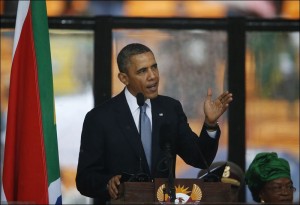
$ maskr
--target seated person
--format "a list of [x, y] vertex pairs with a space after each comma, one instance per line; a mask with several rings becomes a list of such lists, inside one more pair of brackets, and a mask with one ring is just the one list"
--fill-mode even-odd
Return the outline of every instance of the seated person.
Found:
[[[243, 201], [239, 199], [239, 195], [242, 189], [241, 188], [244, 182], [244, 173], [242, 169], [236, 164], [232, 162], [228, 161], [219, 161], [211, 164], [210, 168], [210, 172], [216, 175], [219, 175], [219, 181], [225, 183], [227, 183], [231, 185], [231, 202], [239, 202]], [[203, 169], [201, 170], [200, 170], [198, 174], [198, 178], [203, 178], [204, 180], [207, 174], [207, 170]]]
[[252, 195], [254, 201], [261, 203], [273, 204], [275, 203], [288, 204], [292, 204], [293, 200], [293, 194], [296, 190], [294, 186], [291, 178], [290, 167], [288, 161], [282, 158], [278, 157], [277, 153], [273, 152], [264, 152], [256, 155], [245, 174], [245, 181]]

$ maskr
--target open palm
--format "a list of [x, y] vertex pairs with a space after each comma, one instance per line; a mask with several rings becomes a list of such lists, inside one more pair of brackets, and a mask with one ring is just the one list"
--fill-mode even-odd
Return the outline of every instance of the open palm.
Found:
[[207, 92], [207, 96], [205, 100], [204, 106], [205, 122], [210, 125], [214, 125], [216, 124], [219, 117], [226, 111], [228, 107], [230, 102], [233, 100], [232, 95], [232, 94], [227, 91], [221, 94], [217, 99], [213, 100], [212, 99], [212, 92], [210, 88], [209, 88]]

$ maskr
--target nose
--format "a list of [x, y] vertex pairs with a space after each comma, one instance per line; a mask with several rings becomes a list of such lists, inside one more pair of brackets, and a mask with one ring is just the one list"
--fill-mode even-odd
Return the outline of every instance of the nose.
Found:
[[149, 69], [148, 72], [148, 79], [152, 79], [156, 77], [156, 72], [151, 69]]
[[286, 187], [282, 187], [281, 190], [281, 194], [285, 195], [289, 195], [293, 193], [293, 191], [292, 193], [290, 189]]
[[288, 190], [284, 188], [284, 189], [281, 190], [281, 193], [285, 195], [288, 195], [289, 193], [289, 191]]

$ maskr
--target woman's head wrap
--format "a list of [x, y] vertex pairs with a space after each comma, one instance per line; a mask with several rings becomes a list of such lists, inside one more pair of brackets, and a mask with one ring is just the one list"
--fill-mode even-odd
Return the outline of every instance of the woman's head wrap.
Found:
[[288, 161], [282, 158], [278, 158], [278, 157], [277, 153], [273, 152], [269, 153], [264, 152], [256, 155], [254, 159], [250, 165], [245, 175], [245, 181], [249, 188], [252, 193], [253, 198], [255, 198], [255, 196], [254, 195], [259, 193], [259, 192], [263, 187], [265, 183], [279, 178], [291, 178], [290, 173], [290, 167]]

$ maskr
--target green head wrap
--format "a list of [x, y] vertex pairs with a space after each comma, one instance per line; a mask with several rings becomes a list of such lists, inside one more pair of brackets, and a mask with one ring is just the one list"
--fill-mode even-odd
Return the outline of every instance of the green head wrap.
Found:
[[269, 153], [260, 153], [256, 155], [256, 156], [250, 165], [245, 175], [245, 181], [251, 191], [260, 191], [266, 182], [272, 181], [272, 180], [280, 178], [291, 178], [290, 173], [290, 167], [288, 161], [282, 158], [278, 158], [277, 153], [273, 152]]

